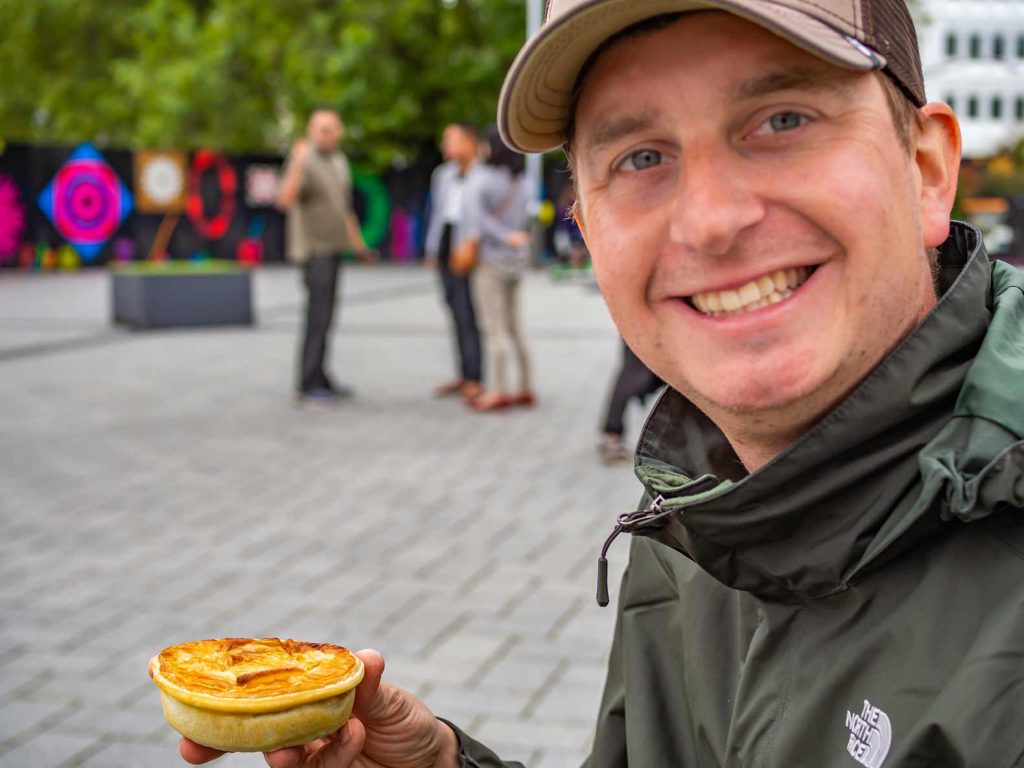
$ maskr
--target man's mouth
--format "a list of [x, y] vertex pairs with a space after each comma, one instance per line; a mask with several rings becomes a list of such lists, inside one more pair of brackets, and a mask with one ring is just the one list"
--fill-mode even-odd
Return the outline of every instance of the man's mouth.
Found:
[[816, 267], [798, 267], [781, 270], [777, 270], [754, 279], [737, 289], [699, 293], [688, 298], [687, 302], [703, 314], [712, 317], [729, 317], [736, 316], [781, 302], [793, 294], [812, 274]]

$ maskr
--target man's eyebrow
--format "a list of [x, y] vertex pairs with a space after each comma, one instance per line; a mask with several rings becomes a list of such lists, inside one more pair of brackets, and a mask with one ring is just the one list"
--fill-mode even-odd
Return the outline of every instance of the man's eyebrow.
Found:
[[740, 83], [734, 90], [734, 97], [738, 100], [755, 98], [786, 90], [828, 91], [841, 95], [847, 95], [854, 85], [850, 78], [837, 78], [834, 74], [807, 67], [794, 67], [763, 74]]
[[597, 124], [588, 142], [587, 151], [592, 152], [601, 147], [619, 140], [630, 135], [650, 128], [656, 121], [658, 117], [658, 111], [654, 109], [649, 109], [637, 114], [632, 114], [614, 118], [604, 119]]

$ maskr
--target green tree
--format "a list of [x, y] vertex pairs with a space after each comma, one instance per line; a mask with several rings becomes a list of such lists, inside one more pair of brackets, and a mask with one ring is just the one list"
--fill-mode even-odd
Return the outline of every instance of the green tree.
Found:
[[445, 123], [456, 119], [491, 123], [502, 78], [523, 38], [526, 9], [520, 0], [121, 0], [0, 0], [0, 71], [7, 74], [0, 96], [0, 138], [67, 143], [89, 138], [104, 144], [137, 147], [217, 147], [234, 151], [283, 151], [314, 106], [334, 106], [342, 112], [349, 130], [348, 146], [354, 158], [375, 169], [409, 160], [435, 141]]

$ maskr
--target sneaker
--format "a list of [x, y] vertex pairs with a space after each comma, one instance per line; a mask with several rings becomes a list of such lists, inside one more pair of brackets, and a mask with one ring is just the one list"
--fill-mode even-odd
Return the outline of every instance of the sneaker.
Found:
[[604, 435], [599, 441], [597, 447], [598, 458], [604, 463], [614, 463], [627, 460], [632, 457], [632, 453], [625, 445], [620, 437], [609, 435]]
[[298, 393], [296, 397], [296, 402], [300, 405], [305, 402], [310, 402], [327, 404], [339, 401], [339, 400], [351, 398], [354, 394], [352, 389], [348, 387], [339, 385], [330, 387], [321, 387]]

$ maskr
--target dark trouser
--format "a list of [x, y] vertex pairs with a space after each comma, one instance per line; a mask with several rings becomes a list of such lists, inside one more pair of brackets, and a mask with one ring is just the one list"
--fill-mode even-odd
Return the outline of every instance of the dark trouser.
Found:
[[333, 389], [332, 384], [324, 369], [329, 332], [334, 314], [341, 259], [341, 255], [320, 255], [311, 257], [304, 265], [304, 281], [308, 295], [306, 308], [305, 327], [301, 349], [299, 390], [304, 393], [317, 389]]
[[605, 422], [604, 433], [622, 435], [625, 432], [623, 418], [629, 399], [635, 396], [642, 402], [662, 385], [662, 381], [646, 367], [623, 341], [623, 362], [612, 391]]
[[450, 225], [444, 228], [438, 255], [438, 267], [442, 282], [445, 300], [451, 312], [455, 331], [461, 378], [468, 381], [481, 381], [481, 342], [473, 304], [469, 276], [453, 274], [449, 268], [452, 228]]

